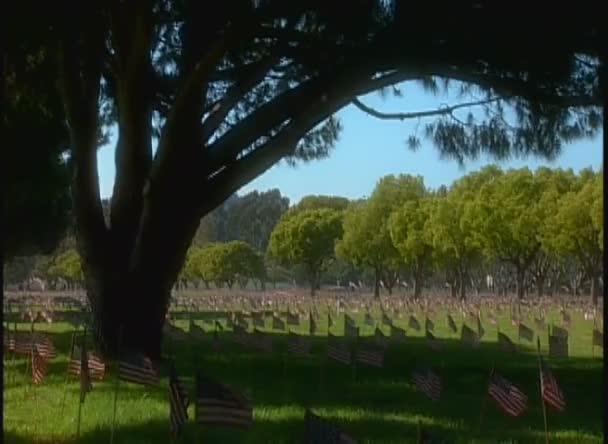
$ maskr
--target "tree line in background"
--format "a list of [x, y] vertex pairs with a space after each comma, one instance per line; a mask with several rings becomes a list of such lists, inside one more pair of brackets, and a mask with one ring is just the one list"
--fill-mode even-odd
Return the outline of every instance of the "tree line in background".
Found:
[[[389, 294], [396, 288], [407, 288], [414, 297], [419, 297], [423, 288], [447, 288], [454, 297], [466, 298], [467, 290], [477, 291], [487, 287], [502, 294], [513, 290], [520, 298], [532, 290], [540, 296], [566, 290], [575, 295], [587, 290], [595, 301], [600, 294], [603, 262], [603, 172], [586, 169], [577, 174], [570, 170], [540, 168], [533, 172], [526, 168], [504, 171], [496, 166], [489, 166], [456, 180], [449, 188], [429, 189], [420, 176], [400, 175], [381, 178], [370, 198], [353, 201], [338, 196], [308, 196], [290, 208], [288, 199], [275, 190], [232, 197], [202, 220], [179, 277], [177, 288], [246, 287], [265, 288], [266, 283], [309, 284], [312, 294], [324, 284], [372, 287], [377, 296], [383, 286]], [[4, 266], [6, 283], [20, 282], [35, 274], [64, 289], [82, 283], [83, 276], [72, 236], [68, 236], [53, 255], [14, 259]]]

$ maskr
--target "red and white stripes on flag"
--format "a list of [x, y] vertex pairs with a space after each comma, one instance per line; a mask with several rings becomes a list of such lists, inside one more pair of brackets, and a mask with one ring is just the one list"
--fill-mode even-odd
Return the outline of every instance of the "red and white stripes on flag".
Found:
[[381, 368], [383, 367], [384, 359], [384, 354], [383, 350], [367, 348], [357, 350], [355, 356], [356, 361], [366, 365]]
[[170, 423], [171, 431], [174, 436], [178, 436], [188, 419], [187, 410], [189, 403], [189, 399], [183, 381], [178, 376], [173, 361], [170, 365], [169, 394], [170, 406]]
[[46, 359], [52, 359], [57, 356], [57, 352], [53, 342], [51, 338], [46, 335], [34, 335], [34, 341], [39, 354]]
[[32, 379], [33, 383], [37, 385], [42, 383], [48, 372], [48, 367], [47, 362], [43, 356], [39, 354], [36, 346], [34, 345], [32, 348]]
[[523, 414], [527, 406], [527, 397], [523, 391], [507, 380], [493, 371], [488, 388], [488, 393], [497, 403], [501, 409], [511, 416], [517, 417]]
[[328, 339], [326, 354], [327, 358], [331, 359], [335, 361], [346, 365], [350, 365], [352, 361], [351, 352], [347, 345], [337, 340], [333, 335], [329, 334], [329, 341]]
[[[92, 351], [88, 351], [87, 354], [88, 355], [87, 364], [90, 378], [97, 380], [102, 380], [105, 376], [105, 364], [103, 360], [99, 355]], [[81, 355], [82, 351], [79, 346], [75, 346], [68, 367], [68, 374], [76, 376], [80, 376], [81, 366]]]
[[287, 348], [288, 353], [303, 356], [310, 356], [311, 342], [304, 337], [290, 332], [289, 334]]
[[197, 392], [196, 419], [199, 424], [231, 426], [234, 427], [248, 427], [252, 425], [253, 421], [253, 409], [250, 402], [246, 397], [225, 385], [211, 380], [201, 375], [197, 376]]
[[429, 369], [418, 369], [413, 372], [412, 379], [417, 390], [423, 393], [432, 400], [436, 401], [440, 399], [442, 387], [440, 377]]
[[566, 404], [564, 395], [552, 373], [541, 357], [540, 358], [540, 367], [541, 390], [542, 396], [545, 402], [556, 410], [561, 412], [565, 410]]
[[138, 354], [128, 354], [119, 363], [119, 379], [129, 382], [151, 386], [158, 386], [160, 383], [157, 372], [149, 358]]

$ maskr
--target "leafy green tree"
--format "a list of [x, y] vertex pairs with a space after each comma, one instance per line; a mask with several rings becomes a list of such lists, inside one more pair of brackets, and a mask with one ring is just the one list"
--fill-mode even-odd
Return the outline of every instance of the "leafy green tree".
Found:
[[481, 246], [476, 235], [475, 226], [472, 222], [474, 207], [474, 202], [481, 187], [485, 184], [501, 176], [502, 172], [497, 166], [491, 165], [469, 174], [454, 182], [443, 198], [437, 199], [436, 204], [430, 218], [430, 229], [432, 233], [435, 256], [435, 263], [443, 265], [446, 269], [450, 285], [454, 292], [458, 287], [459, 298], [466, 299], [466, 293], [467, 281], [472, 267], [481, 265]]
[[391, 240], [404, 262], [411, 267], [414, 285], [414, 298], [419, 299], [425, 279], [432, 270], [433, 236], [430, 220], [435, 204], [434, 198], [422, 198], [414, 200], [410, 200], [391, 214], [389, 221], [389, 229]]
[[591, 296], [595, 305], [600, 293], [599, 279], [603, 271], [603, 226], [602, 222], [603, 204], [603, 177], [598, 175], [592, 178], [587, 178], [587, 182], [580, 190], [566, 193], [559, 201], [558, 211], [551, 216], [548, 230], [549, 234], [546, 239], [548, 248], [563, 256], [570, 255], [576, 258], [591, 282]]
[[84, 276], [81, 259], [78, 253], [75, 249], [69, 249], [57, 256], [53, 260], [49, 265], [47, 272], [47, 275], [53, 278], [60, 278], [65, 280], [71, 285], [82, 284], [84, 281]]
[[294, 214], [286, 215], [277, 225], [271, 236], [268, 251], [268, 255], [284, 265], [294, 265], [299, 264], [305, 266], [308, 278], [312, 297], [319, 285], [320, 274], [334, 258], [334, 250], [336, 241], [341, 238], [343, 233], [341, 212], [329, 209], [318, 209], [316, 210], [305, 210]]
[[475, 228], [478, 239], [487, 257], [499, 260], [512, 266], [516, 274], [516, 290], [518, 298], [523, 298], [525, 291], [525, 276], [541, 247], [541, 234], [547, 219], [547, 208], [543, 204], [542, 198], [544, 190], [542, 182], [528, 168], [511, 170], [482, 186], [475, 202], [475, 208], [470, 213], [470, 219]]
[[289, 208], [289, 199], [281, 195], [278, 188], [264, 192], [254, 191], [236, 199], [228, 209], [225, 216], [226, 232], [226, 239], [219, 239], [223, 241], [241, 240], [250, 244], [258, 251], [266, 251], [271, 232], [281, 217]]
[[348, 198], [337, 196], [313, 195], [309, 195], [303, 197], [290, 211], [301, 211], [319, 209], [325, 208], [340, 211], [345, 210], [349, 204]]
[[371, 196], [367, 202], [353, 204], [345, 214], [344, 223], [344, 235], [341, 241], [337, 243], [336, 252], [338, 256], [360, 267], [368, 267], [375, 271], [374, 294], [378, 298], [380, 279], [384, 282], [390, 294], [397, 280], [398, 274], [402, 261], [400, 256], [391, 239], [388, 221], [391, 214], [398, 207], [406, 202], [420, 199], [425, 192], [422, 176], [399, 175], [401, 176], [388, 175], [381, 179], [377, 184]]
[[[43, 59], [36, 80], [18, 73], [26, 88], [36, 85], [31, 103], [59, 91], [63, 107], [51, 107], [53, 128], [67, 128], [74, 216], [89, 300], [94, 314], [94, 337], [108, 355], [117, 352], [119, 331], [123, 330], [123, 345], [159, 358], [163, 320], [172, 288], [201, 219], [250, 181], [283, 159], [292, 162], [328, 157], [342, 128], [335, 112], [351, 103], [367, 114], [382, 119], [429, 119], [425, 131], [443, 155], [462, 160], [486, 153], [503, 158], [515, 153], [556, 157], [563, 142], [595, 132], [602, 125], [599, 109], [604, 100], [597, 80], [603, 43], [601, 6], [596, 2], [578, 2], [549, 20], [524, 6], [501, 10], [464, 1], [446, 2], [438, 19], [437, 6], [420, 1], [331, 1], [230, 0], [209, 5], [199, 1], [154, 0], [137, 2], [13, 3], [6, 31], [13, 51], [25, 61], [37, 56]], [[432, 94], [459, 87], [462, 101], [436, 109], [404, 113], [387, 113], [371, 108], [358, 98], [382, 89], [398, 92], [397, 84], [408, 82], [421, 84]], [[117, 124], [116, 171], [109, 225], [105, 224], [100, 199], [96, 153], [101, 128]], [[50, 151], [57, 150], [55, 141], [34, 146]], [[152, 138], [159, 140], [153, 156]], [[467, 108], [481, 111], [467, 116]], [[506, 29], [501, 22], [518, 24]]]

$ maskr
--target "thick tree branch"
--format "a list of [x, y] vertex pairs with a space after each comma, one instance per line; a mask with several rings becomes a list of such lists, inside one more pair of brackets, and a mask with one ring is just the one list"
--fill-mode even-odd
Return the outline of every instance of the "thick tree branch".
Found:
[[[217, 206], [242, 186], [254, 179], [283, 158], [294, 153], [298, 143], [309, 130], [326, 119], [336, 110], [348, 103], [348, 97], [337, 94], [333, 97], [329, 97], [324, 100], [320, 99], [309, 107], [301, 110], [282, 131], [261, 147], [246, 155], [215, 173], [212, 178], [208, 180], [204, 187], [214, 190], [214, 195], [209, 199], [205, 199], [200, 205], [200, 216], [202, 216]], [[203, 197], [208, 197], [203, 193]]]
[[352, 104], [362, 111], [376, 118], [386, 120], [402, 120], [444, 115], [451, 115], [455, 110], [463, 108], [469, 108], [475, 106], [479, 106], [494, 102], [502, 99], [497, 97], [484, 100], [465, 102], [455, 105], [442, 107], [434, 110], [404, 113], [386, 113], [378, 111], [364, 104], [358, 98], [352, 99]]
[[126, 269], [129, 255], [138, 225], [143, 203], [142, 190], [152, 161], [151, 131], [152, 95], [151, 91], [152, 71], [151, 60], [152, 30], [152, 20], [151, 7], [147, 2], [143, 1], [125, 5], [121, 21], [122, 28], [118, 34], [129, 38], [115, 40], [115, 45], [125, 45], [125, 47], [115, 47], [115, 53], [125, 55], [115, 75], [117, 105], [119, 118], [118, 138], [115, 154], [116, 176], [112, 198], [111, 219], [111, 228], [113, 244], [117, 259], [115, 265], [117, 269]]
[[[106, 242], [107, 234], [100, 198], [97, 160], [98, 102], [102, 66], [101, 61], [104, 44], [105, 28], [102, 22], [93, 19], [91, 23], [82, 23], [82, 30], [65, 27], [58, 49], [59, 69], [59, 85], [69, 126], [71, 148], [74, 171], [72, 183], [72, 193], [78, 232], [79, 249], [86, 265], [103, 263], [105, 259], [104, 247]], [[81, 36], [84, 43], [78, 48], [76, 35]]]
[[274, 50], [271, 54], [259, 61], [249, 74], [236, 82], [229, 90], [204, 122], [201, 130], [202, 136], [202, 140], [208, 140], [229, 113], [238, 103], [246, 93], [263, 80], [266, 75], [269, 71], [281, 58]]
[[350, 65], [339, 71], [334, 71], [305, 82], [298, 86], [283, 93], [272, 101], [261, 106], [212, 144], [208, 147], [210, 171], [218, 169], [222, 165], [234, 160], [238, 154], [261, 136], [266, 134], [313, 101], [329, 93], [332, 89], [339, 88], [347, 104], [351, 97], [368, 93], [382, 87], [391, 85], [408, 79], [419, 78], [418, 74], [407, 72], [397, 72], [385, 75], [379, 78], [372, 79], [369, 70], [358, 65]]

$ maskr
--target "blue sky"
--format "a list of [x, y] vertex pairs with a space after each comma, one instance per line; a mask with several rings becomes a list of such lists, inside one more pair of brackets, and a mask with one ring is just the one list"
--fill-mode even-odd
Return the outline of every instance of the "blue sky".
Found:
[[[587, 139], [565, 146], [562, 154], [554, 163], [534, 158], [515, 159], [500, 163], [486, 157], [473, 161], [467, 161], [462, 169], [455, 160], [440, 160], [438, 152], [430, 142], [422, 138], [422, 145], [415, 153], [408, 149], [405, 143], [408, 136], [414, 133], [418, 120], [394, 121], [379, 120], [365, 114], [353, 106], [348, 106], [338, 113], [343, 126], [341, 137], [329, 158], [291, 167], [282, 162], [242, 188], [239, 195], [255, 190], [263, 191], [273, 188], [279, 188], [292, 204], [308, 194], [338, 195], [353, 199], [370, 195], [378, 179], [388, 174], [410, 174], [423, 176], [426, 185], [435, 188], [443, 184], [448, 185], [458, 178], [487, 164], [497, 163], [503, 168], [518, 168], [527, 166], [532, 169], [543, 166], [571, 168], [576, 171], [591, 166], [596, 171], [602, 166], [602, 134], [591, 140]], [[408, 84], [401, 87], [403, 98], [382, 98], [376, 93], [360, 98], [367, 104], [383, 111], [416, 111], [434, 109], [441, 105], [459, 103], [455, 97], [445, 96], [434, 97], [415, 85]], [[113, 150], [115, 139], [98, 151], [100, 184], [102, 197], [111, 196], [114, 177]], [[422, 134], [426, 120], [420, 120], [418, 134]]]

